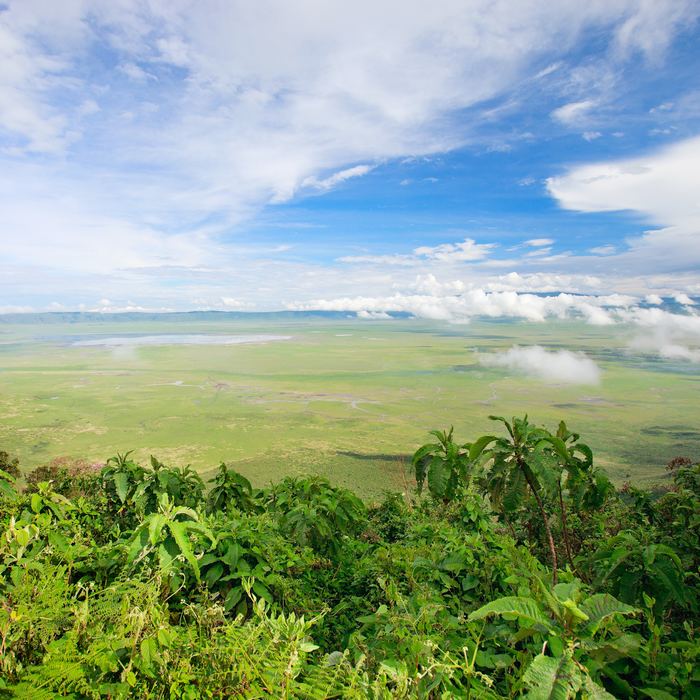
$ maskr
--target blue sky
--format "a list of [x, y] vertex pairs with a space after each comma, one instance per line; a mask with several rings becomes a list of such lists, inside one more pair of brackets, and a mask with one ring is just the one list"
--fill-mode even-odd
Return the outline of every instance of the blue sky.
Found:
[[[694, 319], [692, 297], [700, 295], [700, 2], [693, 0], [522, 1], [357, 2], [353, 3], [105, 0], [5, 0], [0, 13], [0, 310], [344, 309], [376, 317], [395, 310], [460, 322], [479, 315], [512, 315], [533, 320], [573, 314], [601, 324], [640, 314], [660, 296], [676, 296]], [[564, 294], [543, 306], [532, 294]]]

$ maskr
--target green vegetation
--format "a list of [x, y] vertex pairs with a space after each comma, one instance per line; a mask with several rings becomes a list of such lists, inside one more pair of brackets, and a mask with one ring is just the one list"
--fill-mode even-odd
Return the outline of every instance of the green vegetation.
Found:
[[[457, 434], [474, 435], [491, 431], [487, 415], [532, 415], [552, 426], [561, 418], [581, 432], [617, 486], [628, 480], [646, 484], [669, 479], [661, 467], [671, 455], [700, 454], [699, 376], [697, 365], [631, 354], [625, 347], [634, 329], [589, 326], [581, 322], [527, 323], [479, 320], [465, 326], [406, 319], [371, 321], [343, 318], [248, 317], [230, 320], [211, 318], [140, 320], [136, 314], [121, 321], [111, 319], [38, 324], [29, 315], [23, 324], [0, 322], [0, 446], [21, 457], [25, 473], [59, 456], [79, 456], [92, 463], [134, 445], [134, 458], [145, 463], [151, 453], [168, 463], [190, 465], [207, 481], [223, 460], [257, 487], [312, 471], [367, 498], [376, 498], [386, 489], [404, 491], [410, 479], [410, 458], [422, 433], [454, 423]], [[479, 365], [477, 353], [501, 351], [515, 344], [584, 351], [603, 369], [600, 386], [550, 384], [506, 370]], [[287, 341], [233, 345], [146, 345], [138, 347], [78, 346], [74, 342], [167, 334], [222, 335], [270, 334], [292, 337]]]
[[454, 430], [433, 432], [436, 441], [419, 448], [412, 459], [419, 491], [410, 498], [391, 492], [371, 505], [319, 476], [291, 476], [261, 490], [227, 464], [221, 464], [207, 486], [193, 469], [171, 467], [154, 458], [145, 467], [130, 453], [116, 455], [103, 466], [61, 459], [28, 473], [24, 490], [18, 487], [16, 459], [2, 452], [0, 476], [0, 697], [39, 698], [514, 698], [700, 698], [700, 643], [697, 626], [700, 556], [700, 465], [680, 458], [669, 463], [667, 486], [653, 491], [626, 486], [618, 491], [594, 464], [592, 450], [562, 422], [553, 433], [522, 418], [494, 418], [499, 431], [465, 443], [457, 442]]

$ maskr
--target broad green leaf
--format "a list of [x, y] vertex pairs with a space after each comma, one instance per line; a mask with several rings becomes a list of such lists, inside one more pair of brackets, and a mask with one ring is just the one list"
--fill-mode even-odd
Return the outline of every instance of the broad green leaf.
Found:
[[571, 600], [567, 600], [562, 602], [562, 606], [569, 612], [572, 617], [579, 621], [584, 622], [589, 620], [588, 615], [584, 612]]
[[651, 566], [656, 560], [657, 556], [663, 555], [669, 558], [680, 568], [682, 568], [682, 564], [680, 559], [674, 550], [663, 544], [652, 544], [644, 549], [643, 556], [644, 561], [647, 566]]
[[140, 647], [141, 657], [144, 667], [150, 671], [153, 669], [154, 663], [159, 657], [157, 643], [154, 638], [148, 638], [143, 640], [142, 641]]
[[523, 682], [528, 687], [529, 691], [526, 697], [530, 700], [567, 700], [575, 697], [582, 684], [583, 679], [580, 672], [575, 664], [569, 656], [564, 656], [557, 658], [550, 657], [540, 654], [532, 662], [523, 676]]
[[497, 439], [497, 436], [486, 435], [477, 439], [469, 448], [469, 457], [470, 461], [474, 461], [478, 459], [489, 444]]
[[676, 700], [677, 696], [671, 694], [663, 690], [652, 688], [643, 688], [639, 691], [653, 700]]
[[595, 652], [599, 652], [608, 664], [622, 657], [631, 656], [637, 653], [643, 640], [639, 634], [623, 634], [600, 642], [589, 642], [585, 641], [581, 643], [581, 647], [590, 653]]
[[255, 581], [252, 586], [252, 590], [258, 597], [262, 598], [272, 605], [273, 599], [272, 595], [267, 587], [259, 581]]
[[148, 527], [148, 534], [149, 540], [152, 545], [156, 545], [160, 537], [162, 529], [166, 522], [165, 516], [161, 514], [154, 514], [150, 516], [150, 521]]
[[543, 439], [552, 446], [558, 455], [565, 464], [570, 460], [570, 455], [565, 444], [563, 440], [558, 437], [552, 436], [547, 436]]
[[70, 550], [70, 546], [68, 541], [64, 535], [58, 531], [50, 531], [48, 537], [48, 539], [52, 546], [58, 551], [64, 554], [68, 553]]
[[584, 688], [587, 700], [616, 700], [614, 696], [607, 691], [601, 686], [590, 678], [587, 675], [584, 680]]
[[129, 488], [129, 475], [125, 472], [118, 472], [114, 474], [114, 482], [116, 493], [122, 504], [125, 503]]
[[421, 460], [430, 455], [431, 455], [440, 450], [440, 445], [434, 443], [430, 443], [422, 446], [414, 453], [412, 460], [414, 463]]
[[403, 676], [406, 676], [407, 672], [406, 662], [402, 660], [392, 659], [386, 659], [380, 663], [380, 670], [386, 673], [392, 679], [396, 680]]
[[504, 417], [492, 415], [487, 416], [491, 420], [502, 422], [505, 426], [512, 439], [514, 437], [514, 433], [513, 429], [510, 424]]
[[209, 588], [212, 588], [215, 584], [221, 577], [224, 570], [224, 566], [219, 562], [210, 567], [206, 572], [203, 577], [205, 582]]
[[35, 493], [31, 496], [30, 503], [33, 513], [40, 513], [43, 503], [43, 501], [40, 495]]
[[199, 562], [200, 568], [207, 566], [219, 560], [219, 558], [215, 552], [206, 552], [202, 557]]
[[592, 636], [597, 632], [603, 622], [608, 619], [617, 615], [631, 615], [637, 613], [637, 609], [620, 601], [608, 594], [601, 593], [593, 595], [579, 605], [580, 610], [588, 616], [589, 620], [584, 629], [586, 633]]
[[593, 462], [593, 453], [591, 449], [588, 445], [581, 443], [572, 446], [572, 453], [579, 452], [584, 455], [584, 468], [588, 469], [592, 466]]
[[[26, 547], [31, 539], [31, 535], [26, 527], [24, 528], [20, 528], [15, 531], [15, 539], [21, 547]], [[54, 533], [49, 533], [49, 541], [51, 541], [51, 535]]]
[[660, 558], [655, 561], [651, 571], [652, 575], [657, 581], [662, 583], [665, 590], [669, 597], [673, 597], [678, 602], [684, 602], [686, 599], [686, 593], [683, 580], [683, 571], [673, 560], [665, 558]]
[[430, 491], [433, 495], [440, 497], [445, 495], [451, 472], [450, 466], [440, 457], [434, 457], [430, 463], [428, 474], [428, 483]]
[[527, 492], [527, 483], [522, 470], [517, 469], [510, 474], [510, 478], [503, 484], [503, 490], [500, 497], [505, 513], [514, 513], [520, 507]]
[[[175, 557], [173, 555], [169, 550], [165, 544], [161, 544], [158, 548], [158, 555], [159, 565], [161, 569], [165, 571], [170, 568]], [[172, 539], [167, 541], [172, 542]]]
[[144, 526], [135, 533], [129, 548], [127, 558], [129, 562], [133, 562], [147, 545], [148, 541], [148, 534]]
[[198, 582], [200, 579], [200, 574], [197, 560], [192, 551], [186, 530], [182, 523], [174, 522], [170, 522], [169, 528], [175, 541], [181, 552], [190, 565]]
[[550, 496], [556, 493], [559, 485], [560, 468], [555, 458], [551, 453], [536, 451], [531, 453], [527, 460], [527, 465], [532, 471], [539, 483]]
[[224, 609], [228, 612], [238, 604], [241, 600], [243, 595], [243, 591], [240, 585], [230, 589], [224, 601]]
[[550, 630], [552, 627], [552, 621], [532, 598], [509, 596], [491, 602], [483, 606], [470, 614], [468, 618], [470, 621], [484, 619], [491, 615], [511, 615], [516, 617], [528, 625], [540, 625]]
[[576, 600], [578, 597], [578, 593], [580, 590], [580, 581], [576, 580], [572, 582], [558, 583], [552, 590], [559, 601], [572, 600]]

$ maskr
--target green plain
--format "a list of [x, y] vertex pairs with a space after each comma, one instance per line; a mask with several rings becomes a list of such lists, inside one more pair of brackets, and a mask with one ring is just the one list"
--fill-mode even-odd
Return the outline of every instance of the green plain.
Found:
[[[698, 458], [700, 451], [700, 374], [696, 366], [627, 354], [626, 343], [632, 331], [619, 326], [599, 328], [576, 322], [533, 324], [496, 321], [457, 325], [409, 320], [375, 321], [315, 319], [314, 320], [132, 321], [96, 323], [0, 325], [0, 448], [18, 455], [25, 470], [65, 455], [97, 461], [131, 449], [143, 460], [151, 453], [178, 466], [190, 463], [207, 477], [221, 461], [231, 462], [259, 486], [290, 473], [317, 472], [366, 496], [410, 485], [409, 455], [428, 438], [427, 430], [454, 425], [457, 438], [466, 441], [500, 428], [487, 415], [523, 415], [551, 428], [562, 418], [593, 447], [598, 462], [617, 481], [647, 482], [664, 478], [664, 464], [677, 454]], [[599, 386], [550, 384], [512, 372], [479, 366], [476, 353], [506, 349], [515, 344], [583, 350], [599, 364], [604, 374]], [[269, 334], [293, 336], [290, 340], [241, 345], [170, 345], [117, 348], [74, 346], [75, 340], [142, 334], [172, 334]]]

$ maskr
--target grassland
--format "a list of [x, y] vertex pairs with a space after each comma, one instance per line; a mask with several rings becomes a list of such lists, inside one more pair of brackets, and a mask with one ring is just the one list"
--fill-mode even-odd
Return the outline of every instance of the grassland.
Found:
[[[663, 465], [674, 455], [700, 456], [700, 373], [690, 364], [674, 364], [626, 353], [627, 331], [569, 322], [541, 324], [482, 322], [459, 326], [410, 320], [364, 321], [349, 319], [166, 320], [0, 325], [0, 447], [18, 455], [25, 470], [64, 454], [102, 462], [115, 452], [133, 449], [143, 459], [151, 453], [177, 464], [190, 463], [206, 476], [224, 459], [261, 485], [286, 473], [317, 471], [366, 495], [405, 487], [408, 456], [426, 437], [429, 429], [454, 425], [458, 438], [466, 440], [494, 429], [488, 414], [529, 414], [534, 421], [552, 426], [561, 418], [583, 434], [614, 479], [647, 481], [663, 477]], [[476, 353], [507, 348], [515, 344], [584, 350], [604, 371], [599, 386], [556, 385], [479, 365]], [[291, 336], [289, 340], [235, 345], [153, 345], [130, 347], [75, 346], [76, 342], [104, 337], [170, 334], [269, 334]]]

